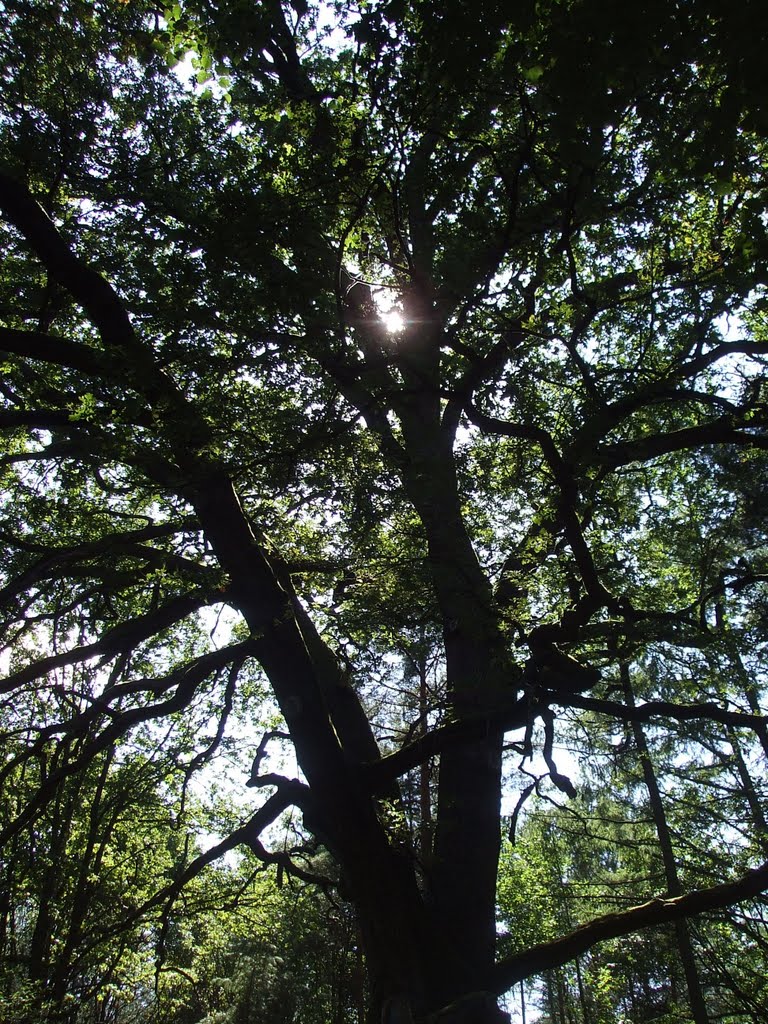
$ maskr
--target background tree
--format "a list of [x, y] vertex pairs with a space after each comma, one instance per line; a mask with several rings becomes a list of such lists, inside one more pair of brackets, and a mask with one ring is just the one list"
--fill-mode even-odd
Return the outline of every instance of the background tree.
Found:
[[[3, 590], [7, 731], [16, 744], [5, 767], [13, 796], [0, 841], [11, 844], [62, 812], [78, 778], [95, 785], [110, 750], [140, 758], [136, 735], [208, 713], [208, 727], [188, 730], [191, 775], [235, 734], [232, 711], [237, 703], [265, 727], [257, 664], [282, 715], [251, 746], [250, 785], [273, 792], [252, 812], [234, 811], [209, 851], [182, 862], [150, 906], [174, 896], [214, 858], [242, 846], [283, 872], [337, 888], [354, 905], [367, 967], [370, 1020], [497, 1020], [497, 997], [524, 978], [580, 960], [598, 941], [739, 903], [768, 888], [768, 864], [759, 865], [762, 800], [749, 765], [768, 741], [763, 717], [764, 542], [766, 294], [764, 13], [750, 4], [640, 2], [625, 10], [594, 0], [477, 7], [463, 2], [171, 4], [8, 0], [3, 55], [2, 282]], [[555, 758], [559, 736], [596, 716], [628, 725], [652, 723], [662, 747], [697, 722], [707, 738], [667, 765], [694, 800], [712, 760], [731, 762], [724, 737], [737, 734], [742, 758], [734, 842], [741, 875], [711, 856], [669, 895], [496, 957], [496, 896], [504, 773], [538, 746], [552, 784], [573, 799], [575, 787]], [[397, 706], [390, 683], [438, 649], [440, 666]], [[267, 830], [293, 806], [316, 843], [287, 845]], [[617, 684], [617, 664], [653, 666], [647, 690], [628, 703]], [[421, 769], [420, 815], [411, 815], [399, 781]], [[718, 658], [741, 668], [726, 680], [705, 670]], [[312, 870], [320, 845], [332, 856], [333, 871]], [[57, 756], [38, 768], [51, 741]]]

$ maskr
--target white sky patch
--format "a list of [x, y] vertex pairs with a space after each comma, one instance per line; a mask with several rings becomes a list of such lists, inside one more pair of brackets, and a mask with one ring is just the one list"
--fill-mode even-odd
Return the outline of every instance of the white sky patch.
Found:
[[234, 627], [241, 619], [241, 615], [226, 604], [221, 604], [202, 608], [198, 613], [208, 632], [215, 649], [220, 649], [230, 644], [234, 641], [233, 631]]

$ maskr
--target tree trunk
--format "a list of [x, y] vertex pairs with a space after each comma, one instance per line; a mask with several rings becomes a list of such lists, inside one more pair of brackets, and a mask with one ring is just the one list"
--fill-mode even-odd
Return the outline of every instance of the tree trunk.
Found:
[[764, 856], [768, 856], [768, 823], [762, 803], [755, 788], [754, 782], [743, 754], [740, 740], [736, 730], [731, 728], [727, 731], [733, 751], [733, 757], [743, 789], [744, 796], [748, 806], [755, 830], [757, 841]]
[[[632, 721], [632, 728], [634, 739], [637, 747], [654, 823], [656, 827], [669, 896], [678, 898], [683, 892], [678, 875], [674, 850], [663, 803], [644, 730], [640, 721]], [[710, 1024], [700, 981], [687, 920], [682, 919], [674, 923], [675, 933], [692, 1015], [695, 1024]], [[629, 666], [623, 661], [620, 666], [621, 677], [626, 703], [631, 707], [635, 706]]]
[[[418, 769], [418, 825], [417, 848], [423, 864], [432, 857], [432, 800], [430, 770], [430, 759], [425, 759]], [[428, 715], [429, 709], [428, 678], [426, 654], [421, 652], [418, 663], [419, 685], [419, 735], [426, 735], [429, 729]]]
[[[445, 747], [440, 756], [432, 851], [425, 877], [425, 900], [433, 933], [434, 948], [443, 950], [426, 1001], [427, 1010], [446, 1024], [484, 1024], [505, 1019], [495, 997], [483, 990], [495, 957], [496, 928], [495, 919], [497, 870], [501, 843], [500, 823], [502, 731], [489, 725], [483, 738]], [[423, 345], [414, 349], [413, 363], [400, 367], [406, 384], [414, 389], [397, 404], [406, 456], [402, 469], [404, 484], [424, 528], [435, 592], [443, 623], [449, 714], [455, 721], [476, 712], [483, 694], [511, 682], [499, 634], [490, 585], [478, 562], [463, 519], [453, 451], [453, 429], [442, 422], [439, 392], [424, 386], [436, 371], [439, 345], [430, 350]], [[404, 1019], [397, 998], [384, 1010], [394, 1024]]]
[[592, 1024], [592, 1019], [587, 994], [582, 975], [580, 958], [575, 958], [575, 968], [580, 1006], [583, 1024]]

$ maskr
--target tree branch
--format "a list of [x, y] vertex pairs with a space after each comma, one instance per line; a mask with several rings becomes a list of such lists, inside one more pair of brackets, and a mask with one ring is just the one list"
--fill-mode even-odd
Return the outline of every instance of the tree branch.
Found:
[[584, 710], [590, 710], [622, 720], [644, 722], [656, 717], [664, 717], [682, 721], [704, 719], [735, 727], [751, 729], [761, 737], [768, 738], [768, 720], [759, 715], [730, 711], [711, 703], [705, 703], [690, 705], [678, 705], [672, 702], [662, 701], [650, 701], [633, 707], [617, 702], [584, 696], [571, 692], [553, 690], [541, 695], [548, 701], [570, 707], [578, 707]]
[[[609, 469], [613, 469], [632, 462], [644, 462], [671, 452], [697, 448], [709, 445], [727, 443], [764, 449], [768, 449], [768, 436], [735, 427], [731, 416], [725, 416], [706, 424], [648, 436], [629, 441], [598, 447], [594, 454], [594, 462]], [[754, 425], [762, 428], [766, 425], [761, 422]]]
[[0, 209], [5, 219], [20, 231], [54, 280], [61, 284], [82, 307], [97, 328], [106, 345], [135, 345], [135, 336], [127, 312], [111, 285], [102, 277], [74, 255], [54, 224], [26, 187], [0, 172]]
[[3, 326], [0, 329], [0, 350], [28, 358], [54, 364], [81, 371], [100, 378], [124, 379], [124, 375], [105, 354], [95, 349], [66, 338], [54, 336], [35, 331], [20, 330]]
[[[252, 848], [262, 831], [276, 820], [281, 813], [293, 804], [301, 806], [308, 793], [307, 786], [295, 780], [285, 780], [286, 784], [266, 800], [250, 819], [224, 839], [194, 859], [172, 883], [162, 889], [107, 932], [99, 936], [100, 942], [109, 935], [118, 934], [152, 910], [167, 901], [172, 902], [187, 884], [200, 874], [206, 867], [240, 845], [246, 845]], [[268, 858], [267, 863], [274, 862]]]
[[215, 602], [210, 592], [197, 592], [173, 599], [157, 610], [116, 625], [107, 631], [95, 642], [75, 647], [67, 651], [38, 659], [31, 664], [6, 677], [0, 685], [0, 693], [8, 693], [26, 683], [40, 678], [55, 669], [94, 658], [108, 659], [133, 648], [201, 608]]
[[479, 701], [484, 700], [495, 706], [480, 710], [427, 733], [393, 753], [362, 767], [363, 777], [374, 792], [380, 792], [391, 782], [449, 747], [465, 744], [485, 737], [490, 729], [512, 730], [526, 725], [530, 718], [539, 714], [546, 705], [542, 702], [531, 702], [527, 697], [518, 699], [514, 687], [502, 692], [471, 694]]
[[[140, 558], [152, 560], [155, 556], [172, 561], [175, 568], [202, 573], [209, 572], [209, 568], [170, 552], [144, 545], [140, 542], [174, 535], [187, 529], [197, 529], [197, 520], [190, 516], [176, 522], [151, 525], [122, 533], [108, 534], [96, 540], [68, 547], [54, 547], [47, 549], [42, 544], [39, 548], [45, 552], [41, 558], [18, 575], [4, 587], [0, 589], [0, 606], [17, 595], [28, 589], [41, 580], [53, 578], [58, 575], [66, 575], [67, 566], [106, 555], [112, 556], [118, 553], [133, 554]], [[0, 531], [0, 539], [13, 544], [15, 539]]]
[[597, 918], [562, 937], [536, 945], [522, 953], [508, 957], [497, 963], [492, 970], [488, 988], [500, 995], [522, 980], [535, 974], [561, 966], [581, 955], [598, 943], [643, 929], [667, 924], [709, 911], [718, 909], [759, 896], [768, 888], [768, 860], [736, 880], [704, 889], [695, 890], [683, 896], [670, 899], [656, 898], [620, 913], [610, 914]]

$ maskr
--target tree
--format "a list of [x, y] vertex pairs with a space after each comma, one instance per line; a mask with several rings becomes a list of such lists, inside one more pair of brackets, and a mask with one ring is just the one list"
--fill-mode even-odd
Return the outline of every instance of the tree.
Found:
[[[234, 3], [7, 0], [1, 123], [4, 149], [0, 196], [6, 257], [0, 289], [5, 503], [2, 517], [8, 733], [25, 739], [8, 767], [9, 779], [54, 739], [58, 758], [1, 833], [3, 843], [35, 826], [71, 779], [138, 728], [175, 719], [210, 697], [217, 728], [201, 742], [196, 768], [227, 735], [230, 708], [258, 663], [283, 717], [260, 743], [250, 783], [273, 794], [157, 894], [168, 898], [217, 855], [242, 844], [281, 870], [310, 878], [314, 855], [270, 846], [267, 829], [291, 806], [337, 865], [326, 877], [355, 905], [369, 977], [370, 1020], [495, 1021], [498, 996], [524, 977], [565, 964], [601, 940], [744, 901], [768, 888], [768, 865], [755, 866], [745, 840], [745, 873], [625, 910], [495, 961], [495, 908], [506, 734], [530, 751], [540, 719], [542, 752], [553, 785], [574, 791], [552, 754], [563, 722], [584, 712], [627, 723], [652, 721], [669, 736], [689, 720], [737, 731], [748, 751], [766, 739], [763, 692], [765, 533], [758, 514], [766, 477], [765, 73], [761, 47], [766, 14], [749, 2], [640, 3], [622, 9], [598, 0], [472, 6], [464, 2]], [[675, 651], [710, 650], [740, 657], [744, 675], [713, 692], [673, 669]], [[633, 707], [614, 686], [616, 664], [644, 663], [662, 652], [666, 669]], [[432, 689], [398, 707], [392, 682], [433, 656], [435, 637], [441, 666]], [[409, 817], [398, 780], [437, 762], [437, 784]], [[261, 768], [287, 734], [302, 778]], [[219, 646], [210, 624], [225, 609], [230, 634]], [[52, 721], [34, 710], [56, 704]]]
[[350, 906], [308, 884], [289, 877], [278, 884], [273, 872], [252, 854], [243, 854], [200, 875], [164, 913], [162, 947], [154, 965], [154, 977], [139, 979], [112, 1016], [76, 1016], [77, 1021], [139, 1022], [146, 1024], [235, 1024], [254, 1020], [279, 1022], [305, 1020], [316, 1023], [364, 1019], [364, 974], [356, 925]]
[[[4, 849], [0, 890], [2, 894], [0, 1002], [1, 1019], [18, 1024], [43, 1020], [69, 1024], [85, 1021], [117, 1021], [116, 1007], [134, 1001], [137, 989], [152, 977], [154, 950], [145, 933], [145, 921], [127, 921], [131, 907], [143, 905], [154, 895], [159, 877], [171, 868], [173, 839], [179, 837], [172, 824], [173, 805], [162, 801], [163, 766], [135, 750], [130, 761], [122, 764], [114, 746], [91, 759], [81, 771], [69, 775], [36, 818], [33, 827], [13, 839]], [[15, 810], [44, 786], [40, 776], [55, 770], [55, 763], [70, 752], [49, 746], [5, 776], [2, 826], [13, 820]], [[11, 748], [4, 769], [17, 758]]]

